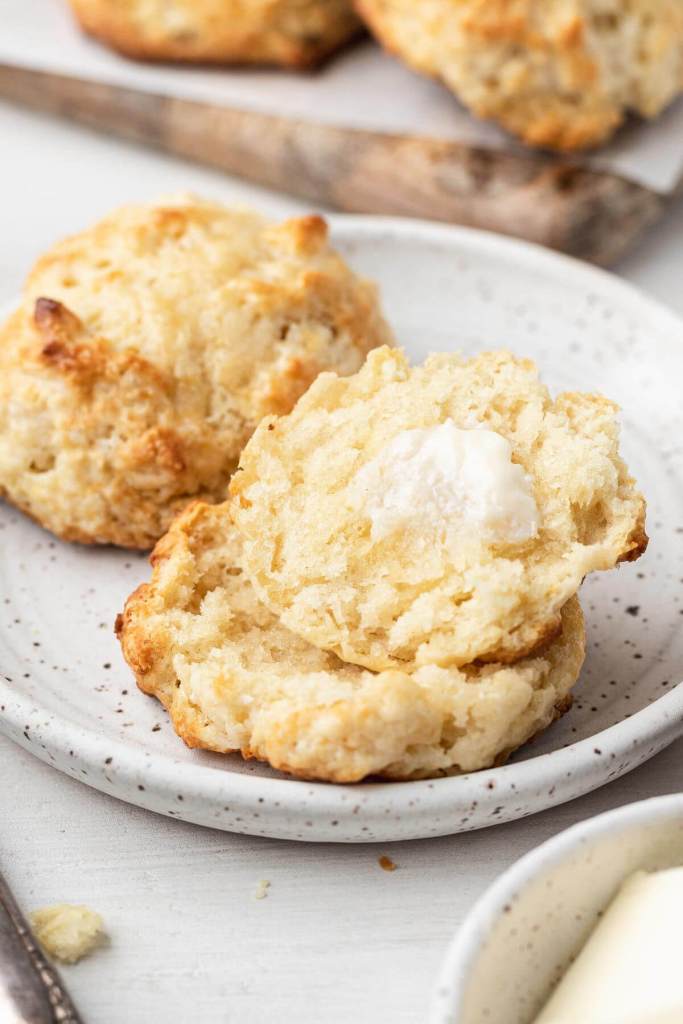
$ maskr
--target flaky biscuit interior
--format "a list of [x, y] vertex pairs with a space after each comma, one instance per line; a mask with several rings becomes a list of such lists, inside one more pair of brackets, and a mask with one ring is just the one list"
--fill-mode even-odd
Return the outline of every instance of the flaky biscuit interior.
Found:
[[316, 64], [358, 32], [360, 26], [350, 0], [171, 0], [69, 0], [81, 27], [99, 40], [130, 57], [147, 60], [166, 60], [206, 63], [272, 64], [295, 68], [305, 68]]
[[376, 774], [399, 779], [475, 770], [497, 764], [568, 708], [570, 691], [579, 674], [584, 655], [584, 626], [578, 599], [572, 598], [562, 611], [560, 634], [539, 653], [514, 665], [470, 666], [463, 670], [426, 667], [411, 675], [398, 670], [376, 674], [342, 662], [335, 656], [312, 646], [282, 626], [257, 597], [243, 569], [241, 539], [231, 522], [227, 504], [212, 506], [197, 501], [179, 516], [153, 553], [153, 578], [131, 595], [116, 625], [125, 655], [141, 688], [164, 703], [178, 732], [188, 745], [221, 752], [234, 751], [269, 762], [273, 767], [303, 777], [348, 783]]
[[[561, 610], [589, 571], [609, 569], [640, 554], [648, 542], [644, 529], [645, 504], [618, 452], [619, 431], [614, 404], [598, 395], [565, 392], [553, 400], [533, 364], [502, 351], [483, 353], [468, 360], [455, 354], [436, 355], [412, 369], [401, 351], [382, 348], [370, 354], [361, 372], [347, 379], [324, 373], [287, 417], [265, 419], [246, 448], [230, 488], [234, 498], [231, 511], [244, 540], [244, 564], [258, 595], [291, 631], [347, 660], [378, 671], [426, 664], [463, 665], [479, 660], [512, 662], [535, 650], [559, 629]], [[464, 429], [483, 427], [502, 435], [512, 446], [512, 458], [527, 473], [540, 516], [538, 535], [523, 542], [490, 541], [476, 531], [466, 532], [460, 520], [444, 521], [443, 531], [434, 534], [417, 514], [413, 531], [401, 529], [376, 538], [367, 509], [358, 499], [358, 473], [402, 431], [431, 427], [449, 420]]]

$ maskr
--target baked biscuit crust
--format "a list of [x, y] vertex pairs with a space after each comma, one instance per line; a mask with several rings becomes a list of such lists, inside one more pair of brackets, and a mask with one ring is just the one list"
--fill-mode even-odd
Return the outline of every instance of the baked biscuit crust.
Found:
[[497, 764], [569, 708], [571, 689], [579, 674], [584, 656], [584, 628], [580, 607], [575, 597], [563, 609], [560, 635], [534, 656], [512, 666], [490, 665], [449, 670], [427, 665], [412, 675], [397, 670], [376, 674], [346, 663], [291, 634], [259, 601], [243, 569], [241, 539], [231, 523], [228, 504], [212, 506], [197, 502], [185, 509], [152, 554], [153, 578], [132, 594], [116, 624], [123, 651], [141, 689], [159, 699], [169, 711], [175, 729], [188, 745], [221, 752], [239, 751], [296, 776], [349, 783], [377, 773], [396, 780], [475, 770]]
[[360, 24], [352, 8], [351, 0], [170, 0], [69, 0], [82, 29], [127, 56], [145, 60], [163, 60], [214, 63], [243, 63], [272, 64], [295, 68], [307, 68], [315, 65], [337, 49], [359, 31]]
[[630, 112], [653, 118], [683, 90], [683, 5], [677, 0], [422, 0], [356, 0], [356, 7], [383, 45], [417, 70], [438, 77], [478, 116], [498, 121], [506, 129], [532, 145], [570, 151], [595, 146], [606, 140]]
[[368, 349], [388, 339], [373, 287], [357, 278], [328, 244], [326, 224], [319, 217], [303, 217], [274, 227], [257, 215], [188, 197], [119, 210], [91, 229], [58, 244], [36, 264], [27, 282], [21, 306], [0, 329], [0, 493], [63, 539], [149, 549], [165, 531], [175, 513], [194, 496], [221, 501], [243, 446], [263, 414], [288, 411], [321, 369], [334, 368], [346, 374], [358, 370]]
[[[552, 637], [559, 626], [561, 609], [589, 571], [610, 569], [619, 561], [637, 558], [647, 543], [644, 527], [645, 504], [619, 455], [615, 405], [600, 396], [565, 392], [553, 401], [531, 362], [503, 352], [488, 352], [467, 360], [453, 353], [434, 356], [412, 370], [402, 352], [383, 348], [370, 354], [361, 372], [348, 379], [324, 373], [286, 418], [264, 420], [245, 449], [231, 485], [233, 518], [244, 538], [244, 564], [258, 595], [291, 631], [346, 660], [377, 671], [428, 664], [463, 665], [480, 660], [512, 663]], [[359, 473], [403, 431], [435, 426], [449, 420], [460, 428], [485, 427], [510, 441], [513, 459], [529, 476], [540, 518], [538, 535], [529, 540], [487, 540], [478, 532], [467, 532], [457, 517], [432, 527], [417, 516], [412, 529], [399, 528], [379, 537], [374, 534]]]

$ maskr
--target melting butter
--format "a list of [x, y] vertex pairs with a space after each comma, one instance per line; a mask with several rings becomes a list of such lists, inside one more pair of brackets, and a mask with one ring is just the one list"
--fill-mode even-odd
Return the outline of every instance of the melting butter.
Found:
[[449, 419], [437, 426], [401, 431], [356, 474], [354, 489], [359, 508], [371, 521], [372, 539], [379, 540], [397, 531], [412, 530], [440, 535], [450, 530], [472, 534], [494, 543], [520, 543], [536, 537], [540, 519], [530, 479], [522, 467], [512, 461], [512, 446], [506, 438], [488, 429], [460, 429]]

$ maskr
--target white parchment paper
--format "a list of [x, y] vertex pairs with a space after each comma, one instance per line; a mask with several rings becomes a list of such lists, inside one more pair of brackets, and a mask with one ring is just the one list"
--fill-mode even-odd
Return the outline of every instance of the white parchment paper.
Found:
[[[120, 57], [81, 35], [70, 16], [66, 0], [0, 0], [0, 61], [99, 80], [148, 91], [369, 130], [408, 133], [509, 149], [522, 148], [493, 125], [476, 120], [440, 85], [414, 73], [384, 53], [369, 40], [350, 48], [315, 74], [300, 74], [275, 71], [189, 68], [139, 64]], [[580, 157], [583, 163], [607, 169], [662, 193], [671, 192], [683, 178], [683, 100], [678, 101], [653, 123], [634, 122], [621, 131], [615, 140], [598, 153]]]

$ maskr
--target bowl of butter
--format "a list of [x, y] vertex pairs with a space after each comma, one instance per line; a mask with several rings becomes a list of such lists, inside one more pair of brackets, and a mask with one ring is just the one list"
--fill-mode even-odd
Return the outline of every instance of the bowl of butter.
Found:
[[578, 824], [538, 847], [506, 871], [478, 901], [449, 948], [432, 1001], [430, 1024], [681, 1024], [683, 1020], [683, 974], [679, 938], [683, 920], [683, 793], [628, 805]]

